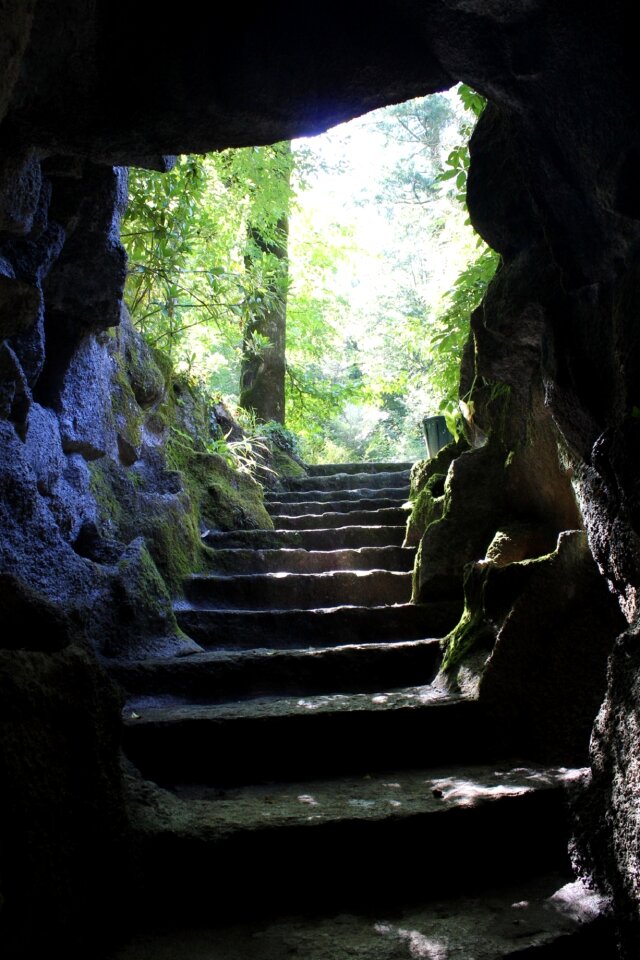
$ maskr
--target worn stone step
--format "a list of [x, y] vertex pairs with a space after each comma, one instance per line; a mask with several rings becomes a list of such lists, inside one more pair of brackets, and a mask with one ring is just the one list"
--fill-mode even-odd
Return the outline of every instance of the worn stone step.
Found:
[[202, 705], [154, 699], [147, 706], [140, 704], [133, 715], [125, 711], [123, 745], [127, 755], [146, 778], [161, 784], [196, 782], [221, 785], [283, 781], [367, 773], [392, 767], [411, 768], [448, 762], [469, 762], [491, 758], [491, 742], [479, 703], [444, 694], [428, 685], [367, 693], [258, 698], [231, 703]]
[[395, 571], [369, 570], [365, 571], [333, 571], [318, 573], [292, 573], [288, 572], [226, 576], [207, 574], [192, 575], [184, 580], [185, 597], [193, 604], [224, 609], [261, 610], [291, 608], [297, 609], [331, 607], [342, 605], [371, 606], [410, 602], [412, 573]]
[[[267, 510], [274, 519], [275, 526], [277, 526], [281, 515], [323, 514], [329, 512], [349, 515], [354, 512], [387, 509], [399, 509], [406, 502], [407, 496], [392, 498], [353, 499], [329, 501], [314, 501], [266, 503]], [[347, 516], [344, 523], [350, 522]]]
[[255, 549], [218, 549], [209, 557], [208, 566], [211, 572], [230, 574], [288, 572], [314, 573], [338, 570], [369, 570], [374, 569], [412, 571], [415, 555], [415, 548], [389, 546], [317, 551], [286, 548], [265, 550]]
[[[470, 851], [479, 856], [470, 864], [469, 883], [462, 877], [460, 896], [452, 889], [433, 889], [433, 899], [418, 900], [409, 890], [408, 903], [383, 903], [374, 882], [368, 877], [360, 898], [372, 888], [373, 899], [348, 913], [343, 909], [310, 912], [303, 902], [297, 915], [273, 893], [272, 916], [241, 919], [238, 902], [222, 924], [213, 925], [206, 915], [206, 897], [211, 898], [211, 871], [206, 871], [202, 852], [196, 859], [203, 873], [196, 907], [189, 892], [182, 896], [182, 926], [159, 930], [154, 915], [158, 908], [158, 895], [146, 896], [150, 909], [149, 930], [139, 933], [112, 955], [112, 960], [279, 960], [286, 957], [300, 957], [306, 960], [418, 960], [571, 960], [584, 960], [588, 955], [603, 960], [620, 960], [606, 899], [561, 868], [552, 872], [544, 863], [544, 872], [531, 876], [516, 876], [522, 872], [504, 860], [493, 867], [493, 858], [472, 844]], [[139, 817], [141, 834], [148, 856], [144, 869], [149, 871], [152, 890], [162, 873], [153, 846], [164, 846], [166, 830], [155, 830], [147, 817]], [[335, 864], [326, 863], [326, 877], [345, 887], [353, 876], [348, 869], [346, 878]], [[388, 879], [399, 874], [406, 885], [414, 870], [399, 871], [397, 863], [388, 870]], [[523, 855], [522, 836], [515, 826], [513, 853]], [[249, 907], [262, 902], [263, 892], [247, 890]], [[546, 841], [536, 860], [551, 851], [554, 860], [558, 849]], [[185, 925], [184, 905], [192, 919], [202, 917], [202, 924]], [[441, 851], [443, 863], [450, 865], [453, 859], [437, 845], [433, 855]], [[185, 848], [179, 852], [175, 847], [170, 851], [175, 858], [192, 856]], [[190, 877], [191, 861], [180, 868], [180, 875]], [[297, 889], [293, 898], [299, 902], [310, 893]], [[166, 905], [173, 916], [176, 906], [173, 900]], [[160, 890], [161, 904], [167, 896], [167, 889]], [[486, 858], [490, 872], [481, 874]], [[349, 891], [348, 901], [354, 903], [353, 889]], [[502, 836], [509, 840], [508, 828]]]
[[140, 707], [134, 698], [172, 695], [203, 703], [219, 702], [268, 695], [298, 695], [376, 691], [382, 680], [389, 686], [401, 686], [416, 682], [429, 683], [435, 675], [441, 660], [440, 641], [431, 639], [393, 643], [357, 644], [317, 649], [272, 650], [263, 648], [233, 651], [212, 651], [187, 657], [110, 663], [110, 673], [123, 687], [129, 696], [131, 710]]
[[442, 637], [455, 626], [461, 614], [461, 605], [456, 602], [441, 602], [422, 605], [406, 604], [376, 607], [339, 606], [334, 608], [250, 611], [194, 608], [184, 601], [175, 604], [176, 619], [183, 630], [203, 647], [220, 649], [253, 648], [257, 646], [272, 646], [277, 649], [309, 647], [324, 647], [356, 643], [372, 643]]
[[399, 472], [405, 473], [411, 470], [414, 461], [409, 462], [360, 462], [325, 464], [307, 465], [306, 469], [309, 476], [327, 476], [337, 474], [358, 474], [369, 473], [373, 474]]
[[[320, 909], [392, 909], [402, 902], [424, 903], [426, 899], [485, 888], [492, 883], [512, 882], [556, 870], [563, 880], [569, 877], [566, 789], [583, 774], [581, 770], [502, 764], [440, 766], [409, 771], [398, 768], [336, 778], [221, 789], [184, 785], [171, 792], [157, 792], [154, 805], [130, 803], [133, 826], [139, 839], [148, 893], [163, 885], [171, 907], [199, 904], [245, 918], [283, 909], [317, 914]], [[166, 889], [168, 877], [180, 877], [180, 893]], [[408, 957], [450, 957], [450, 953], [408, 953]], [[340, 957], [334, 946], [324, 959]]]
[[305, 530], [244, 530], [221, 532], [209, 531], [204, 538], [206, 545], [213, 548], [242, 548], [265, 549], [292, 548], [310, 550], [356, 549], [371, 546], [399, 546], [403, 543], [406, 533], [406, 524], [392, 526], [386, 525], [363, 526], [359, 525], [352, 525], [336, 528]]
[[337, 491], [331, 490], [314, 490], [271, 492], [265, 497], [265, 505], [270, 509], [274, 504], [281, 503], [293, 504], [311, 501], [326, 503], [333, 503], [338, 497], [341, 501], [350, 500], [368, 500], [391, 499], [405, 501], [409, 493], [409, 484], [401, 486], [382, 487], [377, 489], [365, 488], [345, 489]]
[[374, 473], [338, 473], [327, 476], [315, 476], [289, 479], [287, 482], [290, 489], [294, 491], [327, 490], [353, 489], [366, 487], [373, 489], [392, 486], [409, 485], [411, 475], [408, 471], [401, 471]]
[[408, 519], [408, 511], [396, 507], [392, 508], [367, 510], [354, 510], [347, 514], [341, 513], [325, 512], [320, 514], [280, 515], [275, 518], [276, 529], [328, 529], [337, 527], [358, 525], [367, 526], [379, 525], [390, 526], [400, 525]]

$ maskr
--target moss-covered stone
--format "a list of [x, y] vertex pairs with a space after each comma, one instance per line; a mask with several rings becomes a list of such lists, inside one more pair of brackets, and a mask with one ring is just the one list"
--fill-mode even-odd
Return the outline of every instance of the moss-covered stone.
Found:
[[[109, 351], [112, 362], [112, 412], [117, 434], [117, 457], [105, 456], [90, 463], [90, 486], [98, 507], [99, 525], [92, 533], [90, 550], [82, 554], [101, 562], [112, 556], [118, 543], [121, 551], [139, 537], [143, 537], [151, 559], [172, 595], [180, 595], [185, 577], [204, 568], [205, 554], [201, 535], [205, 529], [226, 530], [253, 528], [273, 529], [273, 524], [265, 508], [262, 488], [249, 474], [232, 468], [225, 458], [209, 450], [214, 443], [215, 421], [208, 399], [191, 384], [176, 378], [169, 365], [147, 348], [125, 314], [120, 330], [110, 340]], [[291, 474], [301, 469], [283, 450], [280, 466]], [[97, 548], [96, 541], [110, 544], [109, 550]]]
[[182, 632], [176, 621], [171, 600], [166, 584], [154, 562], [143, 538], [139, 537], [129, 545], [117, 564], [117, 578], [115, 583], [118, 623], [103, 651], [106, 655], [115, 657], [132, 656], [138, 659], [142, 656], [177, 656], [198, 651], [200, 647]]
[[491, 623], [485, 615], [484, 602], [484, 593], [490, 564], [475, 563], [467, 568], [464, 583], [465, 602], [462, 615], [457, 625], [441, 642], [443, 652], [442, 671], [451, 672], [469, 652], [480, 647], [490, 648], [495, 638]]
[[454, 673], [470, 652], [480, 649], [491, 650], [505, 619], [541, 563], [546, 562], [556, 551], [556, 538], [552, 531], [545, 531], [522, 523], [496, 533], [487, 550], [485, 558], [467, 565], [464, 572], [464, 609], [459, 623], [441, 642], [443, 653], [442, 669], [450, 674]]
[[605, 693], [607, 661], [615, 640], [626, 625], [618, 604], [592, 558], [584, 531], [566, 531], [560, 535], [556, 549], [548, 555], [494, 570], [485, 592], [485, 604], [496, 626], [496, 641], [480, 681], [479, 697], [498, 720], [499, 728], [505, 729], [527, 755], [549, 762], [578, 764], [587, 762], [590, 733], [595, 715]]
[[429, 487], [425, 486], [416, 496], [412, 504], [412, 509], [407, 524], [407, 532], [405, 537], [404, 546], [408, 547], [417, 545], [431, 523], [442, 518], [444, 503], [444, 496], [434, 497]]
[[301, 464], [288, 453], [275, 444], [271, 444], [271, 465], [272, 469], [279, 478], [288, 479], [302, 477], [306, 476], [306, 470]]
[[435, 457], [417, 462], [411, 470], [410, 498], [412, 509], [407, 522], [407, 531], [404, 546], [417, 546], [430, 524], [442, 517], [444, 508], [445, 479], [449, 468], [454, 459], [467, 449], [467, 443], [462, 439], [441, 449]]
[[89, 463], [90, 477], [90, 489], [97, 503], [101, 520], [111, 534], [117, 535], [126, 517], [126, 506], [121, 496], [125, 482], [122, 472], [118, 470], [111, 460], [105, 458]]
[[182, 436], [173, 434], [167, 446], [168, 462], [182, 475], [187, 490], [195, 504], [204, 527], [215, 530], [252, 529], [273, 529], [273, 523], [264, 505], [264, 496], [262, 488], [249, 474], [232, 469], [223, 457], [217, 454], [201, 452], [193, 448]]

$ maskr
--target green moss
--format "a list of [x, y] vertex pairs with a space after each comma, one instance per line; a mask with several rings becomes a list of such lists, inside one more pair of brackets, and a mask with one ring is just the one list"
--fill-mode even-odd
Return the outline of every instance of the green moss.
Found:
[[[166, 578], [157, 567], [145, 538], [139, 537], [130, 544], [118, 563], [118, 599], [124, 614], [122, 618], [122, 630], [111, 639], [110, 654], [118, 656], [124, 653], [132, 641], [137, 644], [136, 631], [140, 631], [143, 637], [152, 638], [165, 643], [170, 640], [172, 649], [186, 641], [190, 650], [194, 646], [179, 627], [176, 620]], [[131, 625], [135, 634], [131, 637]]]
[[153, 612], [163, 618], [169, 616], [171, 611], [171, 603], [163, 580], [146, 545], [142, 545], [136, 552], [130, 550], [118, 564], [118, 571], [122, 581], [136, 606], [143, 605], [146, 611]]
[[117, 472], [112, 461], [105, 458], [100, 460], [88, 462], [90, 474], [90, 489], [97, 503], [102, 522], [115, 532], [119, 529], [125, 517], [125, 504], [118, 494]]
[[122, 449], [122, 442], [132, 451], [138, 451], [142, 440], [142, 429], [145, 419], [145, 415], [138, 403], [130, 381], [126, 362], [122, 353], [118, 351], [113, 354], [114, 364], [112, 375], [111, 407], [115, 426]]
[[490, 646], [494, 639], [494, 632], [485, 614], [485, 588], [492, 568], [491, 564], [474, 563], [466, 568], [464, 582], [464, 608], [459, 622], [449, 634], [440, 641], [443, 652], [442, 670], [449, 673], [455, 669], [469, 652], [480, 646]]
[[444, 502], [444, 496], [434, 498], [429, 488], [425, 486], [416, 496], [413, 501], [412, 510], [407, 523], [406, 545], [413, 545], [418, 543], [430, 525], [442, 517]]
[[[101, 535], [124, 546], [142, 536], [157, 576], [161, 576], [171, 595], [181, 593], [185, 576], [206, 567], [207, 553], [200, 534], [203, 528], [226, 531], [251, 528], [273, 530], [273, 523], [264, 506], [263, 488], [247, 474], [232, 468], [225, 459], [212, 451], [211, 401], [193, 385], [177, 377], [166, 358], [151, 351], [126, 320], [112, 339], [109, 347], [112, 360], [112, 412], [119, 443], [119, 462], [106, 457], [90, 464], [91, 489], [98, 505]], [[288, 452], [274, 446], [274, 470], [287, 477], [304, 475], [304, 470]], [[147, 431], [155, 435], [158, 446], [143, 449], [143, 437]]]
[[447, 672], [451, 671], [472, 648], [474, 644], [475, 629], [477, 625], [477, 615], [473, 614], [465, 607], [460, 620], [456, 626], [441, 642], [443, 652], [442, 671]]
[[186, 495], [181, 502], [165, 509], [162, 514], [146, 515], [140, 525], [150, 553], [170, 592], [175, 595], [182, 593], [184, 580], [190, 573], [202, 570], [205, 564], [198, 523], [197, 511]]
[[168, 445], [168, 458], [173, 467], [182, 473], [188, 491], [199, 511], [203, 524], [210, 529], [227, 530], [252, 528], [273, 529], [273, 522], [265, 509], [262, 487], [248, 475], [233, 470], [221, 456], [194, 451], [182, 437], [174, 435]]
[[164, 501], [160, 510], [151, 498], [145, 498], [142, 477], [134, 470], [125, 468], [105, 458], [90, 464], [91, 477], [90, 486], [99, 508], [101, 525], [105, 534], [126, 544], [143, 535], [154, 562], [172, 593], [181, 593], [184, 576], [204, 568], [204, 558], [199, 529], [197, 508], [186, 493]]
[[290, 455], [275, 444], [271, 444], [271, 448], [272, 468], [279, 477], [285, 479], [297, 478], [307, 476], [306, 471], [303, 466], [294, 459]]

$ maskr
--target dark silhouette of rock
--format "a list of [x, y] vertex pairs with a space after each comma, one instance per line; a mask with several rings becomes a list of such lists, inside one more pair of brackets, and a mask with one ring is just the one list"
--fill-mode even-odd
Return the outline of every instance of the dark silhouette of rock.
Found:
[[[635, 79], [637, 52], [632, 9], [617, 0], [607, 6], [470, 0], [428, 0], [421, 4], [326, 3], [301, 11], [289, 0], [248, 14], [240, 7], [147, 18], [138, 30], [129, 3], [8, 1], [0, 13], [0, 334], [8, 340], [0, 355], [0, 569], [20, 584], [21, 604], [37, 593], [42, 616], [64, 625], [64, 613], [77, 608], [92, 647], [31, 652], [26, 683], [15, 687], [14, 771], [28, 741], [38, 744], [7, 795], [10, 812], [34, 791], [57, 810], [81, 808], [107, 823], [118, 788], [115, 729], [117, 706], [98, 666], [92, 624], [114, 630], [119, 606], [113, 591], [117, 552], [142, 535], [165, 583], [178, 583], [186, 564], [201, 562], [196, 502], [206, 503], [207, 528], [270, 525], [249, 490], [233, 502], [219, 470], [212, 490], [193, 480], [186, 491], [168, 463], [158, 465], [149, 449], [167, 439], [159, 380], [132, 376], [119, 398], [108, 369], [110, 330], [120, 322], [125, 263], [117, 232], [125, 192], [122, 164], [141, 163], [164, 170], [174, 153], [269, 142], [319, 130], [374, 107], [442, 89], [462, 79], [490, 100], [472, 138], [468, 196], [472, 222], [503, 257], [503, 265], [472, 322], [473, 338], [464, 356], [461, 389], [471, 413], [470, 440], [487, 442], [454, 460], [445, 488], [442, 518], [425, 529], [416, 586], [419, 595], [462, 597], [465, 564], [482, 561], [498, 533], [522, 523], [531, 533], [530, 543], [583, 526], [603, 585], [587, 595], [583, 625], [591, 654], [580, 662], [596, 687], [603, 679], [604, 659], [589, 608], [607, 584], [630, 625], [635, 624], [640, 573], [638, 256], [640, 197], [636, 175], [640, 140]], [[634, 685], [633, 628], [610, 657], [608, 692], [594, 743], [595, 776], [590, 789], [595, 817], [582, 817], [578, 845], [592, 857], [592, 869], [615, 897], [626, 955], [637, 953], [639, 896], [632, 877], [640, 845], [630, 825], [637, 802]], [[92, 868], [102, 879], [94, 898], [119, 888], [110, 849], [96, 834], [42, 819], [37, 844], [48, 855], [19, 867], [18, 846], [31, 836], [18, 831], [2, 881], [7, 903], [23, 918], [31, 903], [50, 903], [49, 923], [31, 925], [32, 936], [72, 928], [78, 915], [71, 910], [90, 846]], [[60, 717], [61, 690], [70, 703], [82, 703], [74, 729], [84, 746], [69, 754], [70, 732], [56, 740], [37, 738], [51, 716]], [[509, 703], [498, 661], [512, 662], [506, 622], [495, 652], [496, 708]], [[36, 696], [41, 725], [20, 724], [21, 707]], [[80, 785], [71, 773], [77, 757], [90, 757], [93, 773]], [[522, 666], [530, 655], [513, 635], [513, 660]], [[239, 541], [272, 537], [268, 530], [243, 530]], [[19, 674], [26, 653], [5, 652]], [[551, 605], [545, 615], [554, 624], [565, 614]], [[139, 507], [140, 523], [132, 530], [130, 509]], [[287, 542], [302, 543], [301, 530], [291, 530]], [[135, 476], [151, 486], [136, 495]], [[305, 544], [323, 538], [304, 530]], [[156, 516], [164, 502], [170, 522]]]

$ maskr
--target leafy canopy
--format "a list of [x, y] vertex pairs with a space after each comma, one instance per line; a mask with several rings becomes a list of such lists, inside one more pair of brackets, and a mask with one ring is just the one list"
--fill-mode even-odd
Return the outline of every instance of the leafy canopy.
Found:
[[[469, 315], [480, 301], [498, 262], [497, 255], [473, 236], [466, 213], [466, 181], [469, 162], [468, 138], [485, 101], [464, 85], [455, 98], [438, 95], [388, 108], [355, 122], [377, 143], [376, 149], [385, 159], [377, 175], [365, 177], [367, 156], [354, 161], [350, 188], [329, 211], [326, 199], [314, 204], [314, 190], [332, 174], [349, 174], [348, 152], [328, 153], [331, 137], [358, 140], [343, 127], [314, 141], [232, 150], [206, 156], [182, 156], [170, 173], [130, 170], [130, 205], [123, 223], [123, 238], [130, 260], [125, 294], [135, 323], [152, 345], [166, 355], [174, 367], [202, 383], [211, 394], [236, 401], [246, 319], [272, 307], [274, 297], [287, 298], [286, 419], [300, 438], [309, 460], [421, 456], [420, 420], [426, 414], [443, 412], [453, 428], [458, 411], [459, 362], [469, 330]], [[264, 244], [256, 248], [249, 223], [276, 244], [279, 221], [290, 210], [289, 281], [285, 289], [272, 283], [275, 267]], [[269, 346], [258, 335], [245, 348], [259, 353]]]

